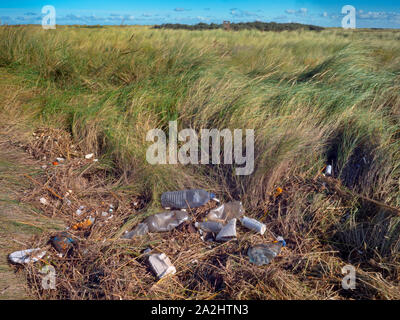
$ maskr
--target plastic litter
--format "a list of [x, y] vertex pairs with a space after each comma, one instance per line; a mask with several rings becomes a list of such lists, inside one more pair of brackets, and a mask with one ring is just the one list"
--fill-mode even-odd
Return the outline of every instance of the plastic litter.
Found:
[[61, 157], [57, 157], [56, 160], [61, 163], [62, 162], [66, 161], [65, 160], [65, 159]]
[[266, 229], [266, 225], [260, 222], [255, 219], [250, 218], [245, 216], [244, 215], [242, 219], [240, 219], [242, 225], [247, 228], [251, 230], [253, 230], [262, 235], [265, 233]]
[[224, 226], [222, 223], [214, 221], [206, 221], [202, 222], [197, 222], [195, 223], [195, 227], [202, 230], [206, 232], [219, 233]]
[[185, 221], [190, 219], [188, 213], [181, 211], [168, 211], [161, 213], [157, 214], [147, 217], [144, 221], [148, 226], [149, 232], [165, 232], [170, 231], [178, 226]]
[[154, 272], [157, 276], [160, 279], [168, 275], [176, 273], [176, 269], [172, 264], [170, 260], [164, 253], [159, 253], [161, 254], [153, 254], [149, 256], [149, 262]]
[[168, 211], [161, 213], [157, 214], [147, 217], [143, 222], [138, 224], [136, 228], [131, 231], [124, 234], [123, 238], [130, 239], [135, 236], [139, 236], [144, 235], [150, 232], [167, 232], [172, 230], [180, 225], [184, 222], [190, 220], [188, 213], [181, 211]]
[[251, 263], [259, 266], [263, 265], [268, 264], [281, 252], [282, 247], [286, 246], [286, 242], [282, 237], [278, 237], [276, 242], [264, 244], [260, 244], [249, 248], [248, 253], [249, 258]]
[[136, 236], [141, 236], [146, 234], [149, 233], [148, 225], [145, 223], [139, 223], [136, 227], [136, 228], [129, 232], [128, 231], [121, 237], [124, 239], [131, 239]]
[[36, 248], [34, 249], [30, 249], [19, 251], [14, 252], [9, 255], [9, 258], [12, 263], [19, 264], [24, 264], [32, 262], [35, 262], [43, 258], [46, 253], [46, 251], [45, 251], [40, 248]]
[[95, 155], [92, 153], [88, 154], [86, 154], [85, 157], [85, 159], [90, 159]]
[[235, 202], [230, 202], [223, 204], [215, 209], [211, 210], [207, 216], [207, 220], [215, 221], [220, 222], [224, 224], [228, 221], [234, 218], [239, 219], [245, 212], [245, 211], [241, 202], [239, 201], [233, 201]]
[[325, 175], [327, 176], [331, 176], [332, 174], [332, 165], [327, 165], [325, 171]]
[[86, 206], [80, 206], [79, 209], [76, 210], [76, 214], [79, 216], [82, 214], [85, 207]]
[[39, 199], [40, 203], [44, 205], [47, 205], [48, 203], [47, 199], [43, 197]]
[[277, 197], [281, 194], [283, 193], [283, 189], [280, 187], [279, 186], [276, 190], [276, 192], [274, 194], [275, 197]]
[[172, 208], [181, 209], [196, 208], [201, 206], [207, 203], [210, 199], [215, 199], [215, 195], [204, 190], [198, 189], [189, 189], [191, 190], [186, 190], [167, 192], [163, 193], [161, 197], [161, 203], [164, 208]]
[[233, 218], [223, 227], [217, 235], [216, 237], [216, 241], [228, 241], [232, 239], [236, 239], [237, 236], [236, 231], [236, 218]]
[[144, 255], [148, 255], [152, 250], [151, 248], [146, 248], [146, 249], [142, 251], [143, 256]]
[[51, 238], [50, 241], [53, 246], [58, 252], [62, 254], [66, 254], [72, 249], [75, 242], [70, 236], [67, 232], [64, 231]]

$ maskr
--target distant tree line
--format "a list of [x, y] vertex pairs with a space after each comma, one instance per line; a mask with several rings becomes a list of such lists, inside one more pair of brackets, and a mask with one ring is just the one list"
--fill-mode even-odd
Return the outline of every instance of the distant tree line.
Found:
[[[311, 25], [307, 25], [298, 23], [284, 23], [266, 22], [257, 21], [253, 22], [249, 22], [229, 23], [229, 29], [234, 31], [245, 30], [253, 30], [253, 29], [261, 31], [283, 31], [287, 30], [289, 31], [302, 29], [305, 30], [320, 31], [324, 29], [323, 27]], [[155, 25], [154, 28], [157, 29], [173, 29], [196, 30], [203, 30], [226, 29], [226, 26], [223, 24], [217, 24], [213, 23], [209, 24], [203, 23], [199, 23], [194, 25], [182, 24], [172, 24], [168, 23], [168, 24]]]

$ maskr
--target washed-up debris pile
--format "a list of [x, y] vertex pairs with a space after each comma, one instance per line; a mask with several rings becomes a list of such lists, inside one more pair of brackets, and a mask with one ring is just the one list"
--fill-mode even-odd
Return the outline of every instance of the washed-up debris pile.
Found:
[[[99, 163], [94, 153], [85, 154], [76, 146], [66, 152], [59, 152], [68, 145], [73, 146], [60, 131], [47, 132], [43, 130], [34, 135], [33, 145], [26, 147], [28, 151], [41, 162], [39, 167], [44, 171], [45, 180], [30, 176], [26, 176], [35, 188], [33, 193], [24, 197], [23, 201], [37, 204], [46, 215], [62, 217], [67, 224], [64, 230], [48, 235], [44, 234], [35, 240], [33, 249], [27, 249], [9, 254], [9, 262], [22, 266], [29, 272], [29, 281], [35, 285], [39, 295], [43, 294], [39, 284], [43, 267], [52, 266], [63, 280], [61, 284], [64, 289], [68, 287], [74, 288], [87, 282], [102, 292], [100, 283], [106, 278], [107, 272], [105, 265], [110, 268], [119, 268], [117, 259], [112, 260], [107, 249], [113, 247], [115, 243], [132, 243], [139, 239], [157, 234], [175, 233], [186, 234], [194, 240], [198, 237], [204, 245], [203, 249], [213, 251], [215, 245], [237, 240], [239, 236], [236, 228], [239, 221], [243, 229], [263, 236], [266, 231], [266, 225], [245, 215], [244, 207], [240, 201], [232, 201], [221, 204], [214, 194], [201, 189], [194, 189], [166, 192], [161, 195], [161, 204], [164, 210], [159, 213], [151, 215], [126, 232], [118, 235], [118, 231], [132, 215], [144, 207], [143, 199], [138, 198], [132, 199], [128, 205], [106, 187], [102, 189], [91, 187], [101, 185], [106, 178], [100, 170], [95, 169]], [[144, 270], [151, 270], [154, 275], [160, 279], [179, 273], [182, 269], [175, 266], [165, 252], [161, 252], [155, 245], [146, 249], [138, 248], [136, 265]], [[248, 261], [257, 265], [270, 263], [271, 257], [262, 252], [254, 251], [250, 245], [248, 251]], [[200, 260], [188, 258], [187, 264], [196, 267]], [[167, 241], [174, 241], [174, 236], [168, 236]], [[99, 293], [98, 297], [103, 297], [107, 293]], [[266, 241], [261, 239], [261, 245]], [[80, 297], [81, 293], [75, 293]]]

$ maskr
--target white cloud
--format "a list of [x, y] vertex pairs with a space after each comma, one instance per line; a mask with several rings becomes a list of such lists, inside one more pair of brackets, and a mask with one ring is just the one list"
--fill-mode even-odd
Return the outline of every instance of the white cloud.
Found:
[[290, 14], [292, 14], [297, 16], [304, 15], [302, 16], [307, 15], [308, 11], [308, 9], [306, 8], [301, 8], [298, 10], [291, 9], [287, 9], [286, 8], [285, 13]]

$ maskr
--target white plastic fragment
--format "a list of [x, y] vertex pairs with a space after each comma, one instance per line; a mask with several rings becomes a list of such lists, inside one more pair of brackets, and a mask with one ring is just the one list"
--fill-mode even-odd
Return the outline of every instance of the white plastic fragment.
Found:
[[262, 235], [265, 233], [266, 229], [266, 225], [254, 219], [244, 216], [240, 221], [243, 226], [251, 230], [253, 230]]
[[235, 239], [237, 235], [236, 234], [236, 218], [233, 218], [223, 227], [217, 235], [216, 238], [217, 241], [228, 241], [232, 239]]
[[332, 174], [332, 165], [327, 165], [325, 172], [326, 177], [327, 176], [331, 176]]
[[160, 279], [168, 275], [177, 273], [176, 272], [176, 268], [172, 265], [169, 258], [163, 253], [159, 253], [161, 254], [154, 254], [150, 255], [149, 260], [149, 262], [154, 272], [157, 276]]
[[92, 153], [88, 154], [86, 154], [85, 157], [86, 159], [90, 159], [95, 155]]
[[84, 210], [85, 206], [80, 206], [79, 209], [76, 210], [76, 213], [79, 217], [83, 212], [83, 208]]
[[11, 262], [20, 264], [24, 264], [37, 261], [45, 256], [46, 252], [40, 248], [36, 248], [34, 249], [30, 249], [19, 251], [14, 252], [9, 255], [9, 258]]
[[64, 162], [65, 160], [65, 159], [61, 157], [58, 157], [55, 159], [59, 162]]
[[39, 200], [41, 204], [46, 205], [48, 204], [48, 202], [46, 198], [42, 197], [43, 198], [39, 198], [41, 199]]

